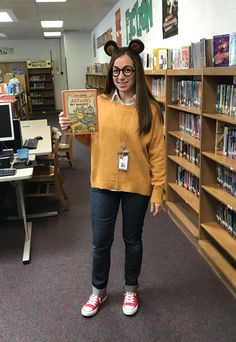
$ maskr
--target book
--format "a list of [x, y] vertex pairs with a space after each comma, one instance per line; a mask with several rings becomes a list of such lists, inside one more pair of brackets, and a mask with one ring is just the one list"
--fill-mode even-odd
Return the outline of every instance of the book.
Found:
[[232, 32], [231, 34], [230, 32], [229, 41], [229, 65], [231, 66], [235, 66], [236, 64], [236, 32]]
[[223, 34], [221, 35], [217, 35], [213, 36], [213, 51], [214, 65], [215, 67], [228, 66], [229, 64], [229, 34]]
[[64, 90], [61, 92], [63, 109], [65, 115], [69, 117], [71, 121], [71, 124], [67, 131], [67, 134], [74, 134], [72, 135], [81, 134], [87, 134], [98, 131], [97, 106], [97, 91], [94, 89], [78, 89], [76, 90]]
[[159, 69], [167, 69], [167, 65], [168, 51], [165, 47], [164, 49], [160, 49], [159, 52]]
[[181, 65], [180, 63], [181, 69], [187, 69], [189, 68], [190, 54], [189, 46], [182, 46], [181, 49]]
[[172, 49], [172, 68], [175, 69], [180, 69], [181, 67], [181, 49], [180, 47], [176, 47]]

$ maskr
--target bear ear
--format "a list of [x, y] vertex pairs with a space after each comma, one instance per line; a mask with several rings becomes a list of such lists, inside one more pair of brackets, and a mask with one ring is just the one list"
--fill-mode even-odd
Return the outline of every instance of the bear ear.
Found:
[[144, 49], [144, 45], [142, 41], [138, 39], [135, 39], [131, 41], [130, 42], [128, 47], [134, 51], [138, 54], [140, 54]]
[[119, 49], [118, 48], [118, 47], [116, 42], [112, 40], [110, 40], [105, 43], [104, 50], [107, 55], [112, 56], [113, 52]]

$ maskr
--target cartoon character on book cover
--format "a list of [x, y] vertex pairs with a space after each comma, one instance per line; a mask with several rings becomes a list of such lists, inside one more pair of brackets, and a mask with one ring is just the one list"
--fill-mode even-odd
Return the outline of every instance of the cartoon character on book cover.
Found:
[[228, 66], [229, 64], [229, 34], [225, 34], [223, 35], [213, 36], [213, 42], [214, 62], [214, 66], [218, 67], [219, 66]]
[[96, 90], [67, 90], [63, 91], [62, 90], [63, 107], [65, 114], [69, 116], [71, 121], [71, 125], [67, 132], [67, 133], [72, 134], [80, 134], [91, 133], [97, 131], [98, 127], [97, 126], [97, 107]]

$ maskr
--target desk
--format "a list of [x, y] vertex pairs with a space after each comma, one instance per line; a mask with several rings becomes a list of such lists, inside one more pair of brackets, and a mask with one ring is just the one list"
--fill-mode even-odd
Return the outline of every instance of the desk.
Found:
[[[26, 215], [25, 204], [23, 190], [23, 181], [32, 177], [33, 173], [33, 167], [31, 168], [17, 169], [16, 175], [10, 176], [0, 177], [0, 182], [13, 182], [16, 184], [17, 206], [18, 212], [18, 216], [9, 219], [23, 219], [25, 234], [25, 238], [23, 256], [22, 260], [25, 265], [30, 262], [30, 250], [31, 244], [32, 226], [32, 222], [28, 222], [27, 219], [29, 218], [56, 215], [58, 212], [45, 213], [45, 215], [41, 214]], [[22, 135], [23, 139], [31, 138], [39, 135], [43, 137], [43, 140], [39, 140], [38, 144], [37, 149], [29, 150], [30, 159], [34, 159], [36, 155], [42, 155], [49, 154], [52, 150], [51, 137], [51, 133], [50, 126], [45, 125], [41, 126], [35, 124], [37, 120], [33, 120], [34, 124], [30, 125], [24, 125], [24, 121], [21, 121]], [[30, 123], [30, 119], [28, 122]]]
[[31, 242], [32, 226], [32, 222], [27, 222], [25, 207], [24, 197], [23, 190], [23, 180], [26, 179], [31, 178], [33, 173], [33, 168], [27, 168], [23, 169], [17, 169], [17, 171], [15, 175], [10, 176], [0, 177], [0, 182], [14, 182], [16, 186], [17, 203], [18, 213], [18, 218], [19, 218], [23, 219], [25, 234], [25, 240], [24, 245], [23, 258], [22, 260], [24, 264], [30, 262], [30, 248]]
[[49, 125], [48, 124], [47, 119], [39, 119], [37, 120], [25, 120], [21, 121], [21, 127], [30, 127], [28, 126], [32, 127], [34, 125], [38, 127], [45, 126]]

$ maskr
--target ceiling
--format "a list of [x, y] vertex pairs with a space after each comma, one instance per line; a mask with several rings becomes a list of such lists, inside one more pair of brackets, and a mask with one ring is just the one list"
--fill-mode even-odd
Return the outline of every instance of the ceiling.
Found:
[[[43, 32], [40, 22], [42, 20], [64, 20], [63, 31], [65, 33], [88, 33], [92, 31], [106, 15], [119, 1], [117, 0], [69, 0], [65, 3], [36, 3], [35, 0], [0, 0], [0, 10], [11, 9], [16, 17], [18, 21], [11, 23], [0, 23], [0, 33], [6, 34], [7, 38], [0, 38], [0, 40], [39, 39], [44, 39]], [[60, 31], [57, 29], [47, 29], [47, 31]]]

